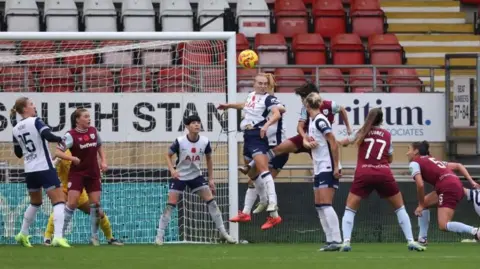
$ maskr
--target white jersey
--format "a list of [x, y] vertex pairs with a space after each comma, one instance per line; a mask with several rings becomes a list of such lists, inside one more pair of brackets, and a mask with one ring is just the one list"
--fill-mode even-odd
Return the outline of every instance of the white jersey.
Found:
[[325, 136], [332, 131], [331, 125], [328, 120], [324, 115], [320, 113], [314, 118], [310, 120], [309, 127], [309, 131], [308, 135], [314, 139], [318, 144], [317, 148], [311, 149], [313, 166], [314, 170], [314, 174], [317, 175], [323, 172], [329, 172], [333, 171], [333, 155], [332, 157], [330, 146]]
[[41, 137], [41, 132], [50, 128], [45, 125], [41, 119], [37, 117], [28, 117], [18, 122], [16, 126], [13, 129], [13, 142], [15, 146], [20, 146], [22, 150], [24, 161], [24, 172], [26, 173], [49, 170], [50, 169], [54, 169], [52, 164], [50, 152], [46, 140]]
[[256, 94], [255, 92], [251, 92], [247, 97], [245, 105], [243, 109], [243, 118], [240, 125], [241, 130], [245, 130], [246, 126], [249, 125], [256, 128], [260, 128], [268, 121], [268, 117], [272, 108], [276, 106], [284, 106], [279, 103], [278, 99], [274, 96], [267, 93], [263, 94]]
[[199, 136], [198, 141], [190, 141], [186, 134], [177, 138], [172, 144], [169, 150], [170, 154], [177, 154], [176, 169], [179, 174], [179, 180], [186, 181], [194, 179], [202, 175], [201, 168], [202, 161], [204, 156], [212, 153], [210, 143], [207, 137], [203, 136]]

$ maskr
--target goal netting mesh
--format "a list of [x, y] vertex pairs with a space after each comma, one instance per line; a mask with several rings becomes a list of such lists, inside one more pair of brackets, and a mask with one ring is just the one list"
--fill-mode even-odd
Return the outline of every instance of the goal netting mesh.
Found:
[[[77, 106], [89, 109], [92, 117], [92, 124], [99, 130], [108, 160], [109, 169], [103, 179], [102, 206], [110, 219], [114, 235], [128, 243], [152, 243], [155, 237], [159, 218], [167, 202], [169, 173], [164, 156], [170, 144], [177, 137], [185, 133], [182, 118], [195, 113], [201, 117], [204, 134], [212, 141], [214, 172], [217, 187], [216, 200], [223, 214], [223, 218], [228, 231], [229, 207], [228, 171], [227, 118], [214, 107], [227, 100], [226, 44], [224, 40], [170, 41], [110, 40], [1, 40], [0, 47], [0, 182], [0, 244], [13, 243], [13, 236], [19, 231], [24, 211], [29, 202], [23, 175], [23, 161], [16, 158], [13, 153], [11, 129], [16, 120], [9, 117], [9, 111], [17, 97], [27, 96], [33, 99], [40, 117], [58, 134], [63, 134], [70, 129], [70, 115]], [[219, 237], [204, 202], [187, 191], [179, 203], [166, 232], [165, 242], [217, 242]], [[87, 243], [90, 236], [90, 226], [88, 216], [77, 209], [67, 237], [72, 243]], [[41, 243], [51, 208], [47, 196], [30, 231], [33, 243]], [[100, 229], [100, 237], [105, 240]]]

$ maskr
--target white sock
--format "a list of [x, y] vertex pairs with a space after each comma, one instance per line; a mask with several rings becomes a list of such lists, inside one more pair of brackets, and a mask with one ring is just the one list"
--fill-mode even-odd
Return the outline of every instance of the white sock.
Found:
[[[263, 178], [265, 185], [266, 192], [268, 197], [268, 203], [271, 204], [277, 205], [277, 196], [275, 188], [275, 184], [270, 172], [264, 172], [259, 176]], [[275, 211], [270, 211], [270, 216], [274, 218], [278, 217], [278, 213], [277, 210], [273, 210]]]
[[446, 225], [446, 227], [447, 231], [459, 233], [468, 233], [474, 235], [478, 232], [478, 229], [460, 222], [448, 222]]
[[430, 219], [430, 213], [429, 209], [424, 209], [422, 212], [422, 216], [418, 217], [419, 233], [418, 240], [426, 240], [428, 236], [428, 232]]
[[351, 241], [351, 237], [354, 225], [354, 220], [356, 213], [356, 211], [346, 206], [345, 211], [342, 220], [342, 226], [343, 238], [344, 242], [349, 242]]
[[341, 243], [342, 241], [340, 230], [339, 220], [337, 215], [333, 207], [331, 206], [325, 206], [321, 209], [323, 209], [325, 215], [327, 226], [331, 233], [332, 242]]
[[65, 219], [65, 203], [61, 202], [62, 203], [58, 203], [53, 206], [53, 213], [54, 233], [54, 237], [58, 238], [62, 238], [63, 236], [63, 231]]
[[268, 198], [266, 190], [265, 179], [260, 176], [262, 175], [258, 175], [255, 180], [255, 187], [259, 196], [260, 196], [260, 202], [263, 202], [268, 203]]
[[91, 204], [90, 207], [90, 215], [91, 229], [91, 233], [92, 237], [98, 238], [99, 219], [99, 205], [95, 204]]
[[157, 237], [163, 238], [165, 234], [165, 231], [170, 221], [171, 217], [171, 215], [175, 207], [175, 205], [171, 204], [167, 204], [161, 216], [159, 221], [159, 225], [157, 231]]
[[413, 242], [413, 237], [412, 228], [411, 224], [410, 219], [406, 211], [404, 206], [403, 206], [399, 208], [395, 211], [395, 212], [397, 216], [399, 224], [402, 230], [407, 241], [408, 243]]
[[69, 224], [72, 219], [74, 211], [74, 208], [73, 210], [68, 207], [68, 205], [65, 206], [64, 215], [64, 223], [62, 235], [63, 233], [64, 237], [66, 233], [66, 229], [68, 228]]
[[24, 213], [24, 217], [22, 223], [21, 229], [21, 233], [25, 235], [29, 235], [29, 228], [30, 226], [34, 221], [36, 217], [36, 214], [41, 205], [42, 204], [38, 205], [29, 204], [29, 205], [25, 211]]
[[328, 230], [328, 225], [326, 221], [326, 218], [324, 212], [322, 208], [323, 205], [316, 205], [316, 208], [319, 219], [326, 238], [326, 242], [327, 244], [332, 242], [332, 235], [329, 229]]
[[215, 224], [217, 229], [219, 230], [222, 235], [226, 235], [227, 234], [223, 221], [222, 215], [215, 200], [213, 199], [207, 202], [207, 203], [209, 214], [210, 212], [211, 217]]
[[250, 214], [251, 212], [251, 210], [257, 198], [257, 191], [255, 187], [250, 187], [250, 185], [247, 189], [245, 196], [245, 198], [244, 207], [242, 212], [245, 214]]

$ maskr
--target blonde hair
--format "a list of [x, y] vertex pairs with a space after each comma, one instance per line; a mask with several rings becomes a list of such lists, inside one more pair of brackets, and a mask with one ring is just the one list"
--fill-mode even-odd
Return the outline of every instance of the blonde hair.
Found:
[[262, 76], [266, 78], [268, 82], [267, 91], [269, 94], [273, 95], [275, 90], [276, 84], [275, 78], [273, 74], [267, 73], [259, 73], [254, 77]]
[[12, 109], [10, 111], [10, 115], [11, 117], [15, 117], [17, 113], [19, 114], [23, 114], [24, 112], [24, 110], [28, 103], [29, 98], [27, 97], [21, 97], [16, 100], [14, 105]]
[[321, 104], [323, 100], [319, 94], [315, 92], [312, 92], [306, 96], [305, 101], [304, 101], [306, 105], [312, 109], [319, 109]]

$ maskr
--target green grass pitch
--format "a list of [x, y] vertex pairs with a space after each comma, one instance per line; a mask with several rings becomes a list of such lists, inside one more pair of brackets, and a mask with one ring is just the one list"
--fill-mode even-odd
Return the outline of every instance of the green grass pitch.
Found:
[[432, 243], [425, 252], [413, 252], [407, 250], [406, 244], [353, 244], [353, 251], [348, 253], [334, 252], [318, 252], [319, 244], [257, 244], [235, 245], [167, 245], [158, 247], [151, 245], [127, 245], [122, 247], [108, 246], [95, 247], [84, 245], [78, 245], [70, 249], [64, 249], [40, 246], [28, 249], [18, 246], [0, 246], [0, 268], [5, 269], [139, 269], [147, 268], [204, 269], [299, 269], [316, 268], [369, 269], [411, 269], [415, 268], [424, 269], [480, 269], [480, 245], [473, 243], [438, 244]]

